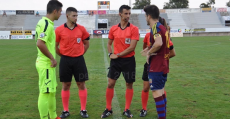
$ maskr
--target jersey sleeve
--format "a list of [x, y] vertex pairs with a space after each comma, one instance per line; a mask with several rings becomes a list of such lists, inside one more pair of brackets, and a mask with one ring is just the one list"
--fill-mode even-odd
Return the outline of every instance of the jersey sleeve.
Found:
[[145, 36], [144, 40], [142, 41], [145, 43], [147, 43], [150, 33], [147, 33]]
[[169, 45], [172, 46], [173, 46], [173, 43], [170, 39], [169, 41]]
[[45, 42], [47, 42], [49, 37], [49, 33], [48, 26], [49, 24], [47, 20], [43, 21], [39, 21], [39, 22], [36, 27], [37, 39], [39, 39]]
[[82, 40], [89, 40], [90, 38], [89, 39], [90, 35], [85, 28], [85, 27], [82, 26], [82, 32], [83, 32], [82, 36]]
[[175, 49], [174, 48], [173, 44], [171, 40], [169, 40], [169, 44], [170, 46], [169, 50]]
[[114, 39], [113, 31], [114, 27], [112, 27], [109, 32], [109, 36], [107, 37], [111, 40], [115, 40]]
[[56, 42], [60, 42], [61, 38], [60, 36], [60, 32], [59, 28], [56, 28], [55, 32], [56, 38]]
[[131, 40], [138, 40], [139, 42], [139, 31], [138, 27], [134, 27], [131, 32]]

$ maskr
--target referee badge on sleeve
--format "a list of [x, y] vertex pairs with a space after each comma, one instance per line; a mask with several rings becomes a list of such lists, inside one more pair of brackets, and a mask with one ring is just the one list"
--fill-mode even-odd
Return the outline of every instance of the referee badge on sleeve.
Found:
[[41, 35], [38, 37], [43, 38], [45, 37], [45, 33], [44, 32], [39, 34]]
[[77, 43], [80, 43], [81, 42], [81, 38], [77, 38]]
[[130, 38], [126, 38], [125, 40], [125, 44], [130, 44], [131, 43], [131, 39]]

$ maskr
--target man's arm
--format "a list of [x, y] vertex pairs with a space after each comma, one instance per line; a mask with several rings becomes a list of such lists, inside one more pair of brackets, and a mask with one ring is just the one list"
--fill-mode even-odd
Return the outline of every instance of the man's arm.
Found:
[[107, 45], [107, 47], [108, 53], [112, 53], [112, 46], [113, 40], [109, 39]]
[[119, 53], [119, 57], [121, 57], [127, 55], [135, 50], [137, 43], [139, 40], [139, 32], [138, 27], [134, 27], [133, 29], [132, 27], [131, 34], [131, 39], [130, 46], [128, 48], [123, 51]]
[[147, 56], [147, 54], [149, 50], [148, 46], [147, 48], [147, 43], [143, 43], [143, 50], [141, 52], [142, 57], [143, 56]]
[[50, 59], [52, 64], [51, 63], [51, 67], [56, 67], [57, 63], [53, 56], [52, 55], [49, 51], [46, 45], [45, 46], [45, 42], [39, 39], [37, 41], [37, 46], [44, 55]]
[[89, 40], [83, 40], [84, 48], [84, 54], [85, 54], [89, 47]]
[[82, 33], [83, 31], [82, 39], [84, 46], [84, 55], [86, 53], [89, 47], [90, 34], [89, 34], [85, 28], [85, 27], [82, 26]]
[[158, 35], [154, 34], [157, 35], [153, 37], [155, 37], [155, 41], [152, 47], [147, 53], [147, 64], [149, 64], [149, 59], [151, 54], [156, 52], [160, 49], [163, 44], [163, 43], [162, 39], [160, 35]]
[[143, 50], [147, 48], [147, 43], [143, 43]]
[[[117, 59], [119, 57], [124, 56], [130, 53], [135, 50], [136, 44], [137, 44], [137, 40], [131, 40], [130, 46], [122, 52], [120, 53], [118, 54], [120, 55], [115, 54], [111, 54], [110, 57], [112, 59]], [[110, 50], [109, 49], [108, 47], [108, 51], [111, 51], [111, 52], [108, 53], [111, 53], [112, 52], [112, 49]]]
[[131, 40], [130, 46], [126, 49], [120, 53], [119, 52], [119, 57], [127, 55], [135, 50], [138, 40]]
[[112, 50], [112, 46], [113, 40], [109, 39], [108, 42], [107, 46], [108, 52], [110, 55], [109, 54], [110, 59], [117, 59], [118, 57], [118, 55], [116, 54], [111, 53], [114, 52]]
[[155, 42], [152, 47], [148, 52], [149, 55], [156, 52], [160, 49], [163, 44], [162, 38], [159, 36], [155, 38]]
[[169, 51], [169, 58], [171, 58], [175, 56], [176, 56], [175, 49], [173, 47], [173, 49]]
[[56, 42], [56, 53], [60, 56], [61, 56], [59, 46], [59, 42]]

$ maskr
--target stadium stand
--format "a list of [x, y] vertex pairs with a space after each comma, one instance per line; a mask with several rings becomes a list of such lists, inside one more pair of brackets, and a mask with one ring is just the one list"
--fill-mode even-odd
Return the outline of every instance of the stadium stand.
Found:
[[145, 19], [145, 14], [140, 14], [138, 15], [138, 19], [139, 25], [140, 23], [139, 29], [149, 29], [149, 25], [148, 27], [146, 20]]
[[43, 16], [40, 16], [36, 17], [33, 15], [27, 15], [25, 19], [23, 27], [25, 28], [23, 29], [30, 30], [34, 30], [36, 26], [36, 25], [38, 22]]
[[14, 30], [22, 30], [23, 25], [24, 27], [24, 22], [26, 18], [26, 15], [9, 15], [6, 17], [0, 17], [0, 22], [1, 20], [0, 25], [0, 29], [1, 31]]
[[[86, 29], [95, 29], [96, 20], [95, 19], [96, 16], [94, 15], [95, 16], [83, 15], [78, 15], [78, 18], [77, 23], [84, 26]], [[62, 22], [62, 24], [66, 22], [66, 17], [64, 22]]]
[[[139, 25], [140, 23], [139, 29], [149, 29], [149, 25], [148, 27], [145, 17], [145, 14], [138, 14], [138, 19]], [[168, 24], [170, 20], [169, 18], [168, 20], [168, 17], [166, 13], [161, 13], [160, 16], [165, 19]]]
[[220, 28], [225, 26], [223, 25], [218, 17], [216, 12], [211, 12], [209, 13], [191, 13], [195, 16], [193, 17], [195, 20], [195, 24], [193, 21], [194, 26], [193, 24], [193, 28]]
[[[212, 11], [208, 12], [202, 12], [201, 8], [200, 11], [195, 9], [193, 9], [197, 12], [192, 12], [191, 9], [177, 9], [180, 10], [180, 11], [176, 11], [176, 9], [172, 10], [163, 10], [163, 12], [159, 15], [164, 18], [166, 18], [165, 19], [173, 29], [202, 28], [225, 28], [226, 17], [230, 15], [226, 8], [219, 8], [217, 9], [213, 9]], [[7, 15], [9, 16], [5, 17], [0, 16], [0, 31], [21, 30], [34, 30], [37, 23], [39, 19], [41, 19], [42, 15], [38, 16], [32, 15]], [[81, 24], [82, 25], [87, 29], [93, 30], [97, 30], [97, 19], [108, 19], [108, 28], [103, 30], [111, 29], [109, 28], [114, 25], [119, 23], [120, 19], [116, 10], [112, 11], [116, 14], [107, 14], [107, 12], [104, 13], [99, 15], [87, 15], [87, 13], [83, 15], [83, 14], [79, 15], [77, 23]], [[145, 15], [140, 9], [138, 13], [137, 10], [131, 15], [130, 20], [130, 22], [135, 25], [139, 27], [139, 29], [146, 29], [150, 28], [147, 25], [145, 18]], [[54, 26], [56, 27], [66, 22], [66, 16], [62, 15], [59, 20], [54, 22]], [[182, 10], [187, 12], [179, 12]]]
[[[95, 29], [95, 16], [81, 15], [79, 15], [78, 18], [77, 24], [78, 23], [82, 25], [87, 29]], [[37, 23], [43, 16], [36, 17], [32, 15], [27, 15], [25, 18], [24, 23], [23, 25], [24, 29], [29, 30], [34, 30], [35, 26]], [[61, 25], [65, 23], [66, 21], [66, 17], [65, 15], [61, 15], [58, 21], [54, 21], [54, 26], [56, 27]]]
[[[118, 14], [107, 14], [103, 15], [98, 15], [98, 19], [108, 19], [109, 22], [108, 25], [109, 28], [113, 26], [114, 25], [118, 24], [120, 21], [120, 16], [119, 18]], [[138, 14], [132, 14], [129, 21], [130, 21], [130, 23], [134, 24], [139, 27], [140, 27], [140, 23], [138, 21]]]
[[191, 24], [188, 16], [186, 15], [188, 14], [180, 13], [175, 13], [171, 14], [167, 14], [169, 20], [170, 18], [170, 21], [168, 22], [172, 28], [188, 28], [192, 25], [189, 24]]
[[210, 12], [208, 13], [179, 13], [167, 14], [169, 21], [170, 19], [169, 23], [172, 28], [219, 28], [224, 27], [218, 16], [216, 12]]

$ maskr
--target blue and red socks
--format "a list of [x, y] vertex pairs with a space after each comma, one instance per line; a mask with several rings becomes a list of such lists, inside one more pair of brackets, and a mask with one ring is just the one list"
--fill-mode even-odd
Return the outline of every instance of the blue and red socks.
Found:
[[162, 95], [162, 96], [164, 100], [165, 104], [165, 114], [167, 112], [166, 107], [167, 109], [167, 99], [165, 94]]
[[156, 109], [158, 114], [158, 118], [161, 119], [166, 119], [166, 113], [165, 106], [165, 102], [163, 96], [159, 96], [161, 97], [154, 98], [156, 106]]

